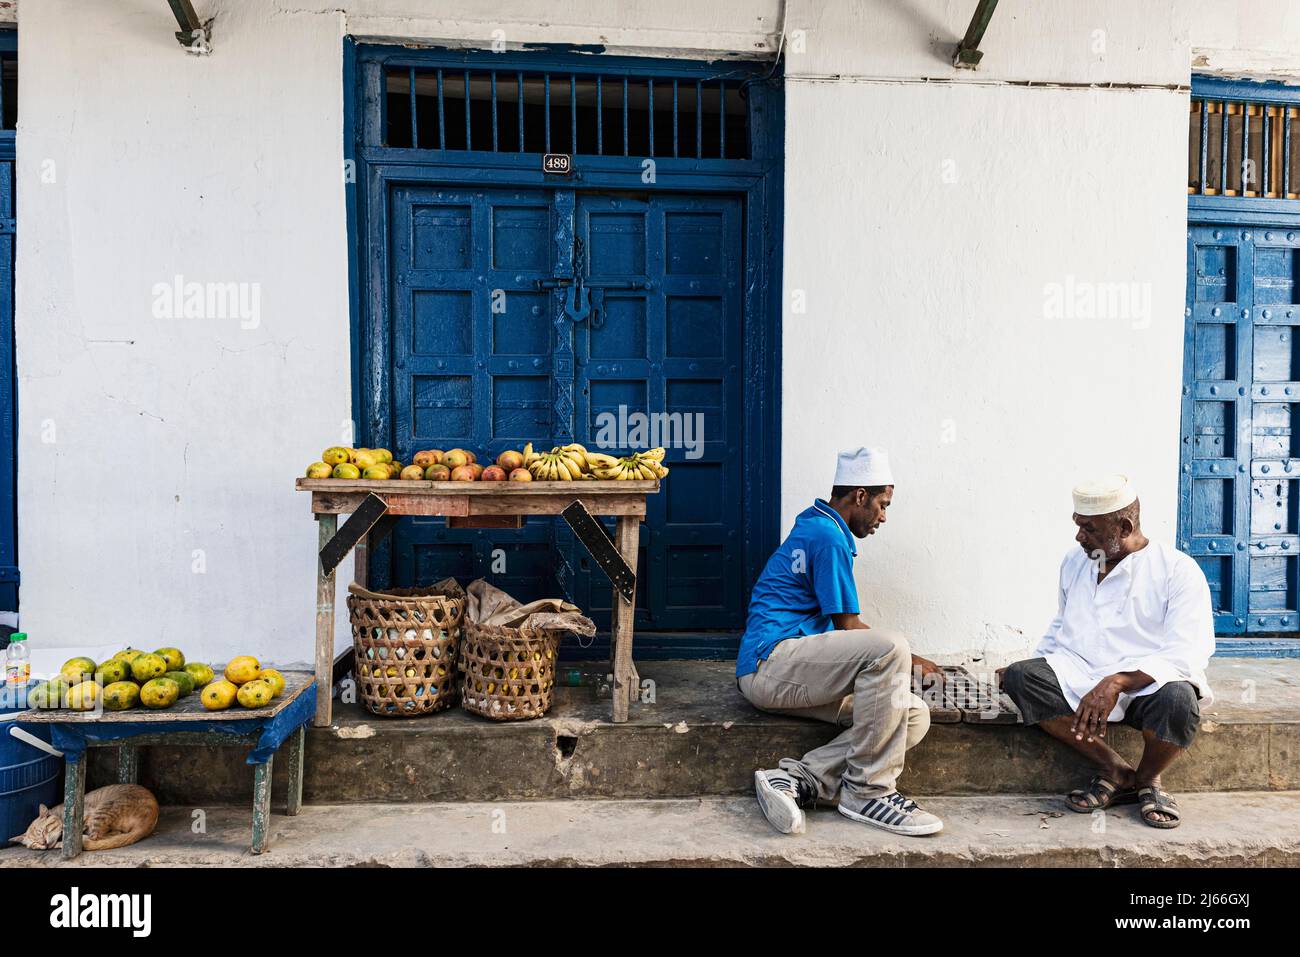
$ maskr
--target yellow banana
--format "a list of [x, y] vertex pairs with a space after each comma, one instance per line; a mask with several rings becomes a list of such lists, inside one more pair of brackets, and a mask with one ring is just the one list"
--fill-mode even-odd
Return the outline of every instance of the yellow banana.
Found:
[[667, 451], [662, 447], [658, 447], [645, 452], [637, 453], [635, 457], [641, 459], [647, 459], [657, 461], [662, 461]]
[[648, 462], [643, 462], [638, 464], [638, 470], [640, 474], [640, 478], [646, 480], [653, 480], [656, 476]]
[[567, 459], [560, 455], [556, 460], [559, 478], [563, 481], [571, 481], [573, 477], [570, 471], [570, 467]]
[[569, 465], [570, 471], [575, 479], [581, 476], [588, 468], [586, 461], [579, 453], [571, 451], [564, 454]]
[[529, 469], [538, 457], [534, 450], [531, 441], [525, 445], [522, 453], [525, 467]]
[[618, 459], [612, 456], [602, 453], [588, 452], [586, 456], [587, 463], [593, 470], [603, 468], [608, 468], [618, 464]]

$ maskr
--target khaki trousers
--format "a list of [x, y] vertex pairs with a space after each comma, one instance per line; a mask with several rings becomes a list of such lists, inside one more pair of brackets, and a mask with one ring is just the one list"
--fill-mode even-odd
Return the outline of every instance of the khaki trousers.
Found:
[[814, 787], [820, 801], [835, 802], [842, 787], [855, 797], [863, 799], [892, 792], [903, 769], [906, 750], [918, 743], [928, 730], [930, 721], [927, 705], [911, 691], [911, 653], [906, 639], [896, 632], [873, 628], [834, 631], [780, 642], [755, 673], [738, 679], [739, 690], [751, 704], [763, 711], [812, 718], [837, 724], [846, 729], [831, 741], [798, 759], [782, 758], [779, 767]]

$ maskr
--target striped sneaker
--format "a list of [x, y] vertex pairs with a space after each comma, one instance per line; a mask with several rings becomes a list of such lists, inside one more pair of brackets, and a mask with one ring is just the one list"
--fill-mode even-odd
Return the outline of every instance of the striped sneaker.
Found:
[[941, 831], [944, 824], [938, 817], [922, 809], [914, 802], [895, 791], [888, 794], [863, 800], [842, 795], [838, 807], [839, 813], [852, 820], [875, 826], [894, 833], [911, 836], [929, 835]]
[[770, 824], [780, 832], [785, 834], [805, 832], [805, 818], [802, 808], [812, 805], [815, 795], [807, 784], [782, 770], [756, 770], [755, 775], [756, 794], [761, 809]]

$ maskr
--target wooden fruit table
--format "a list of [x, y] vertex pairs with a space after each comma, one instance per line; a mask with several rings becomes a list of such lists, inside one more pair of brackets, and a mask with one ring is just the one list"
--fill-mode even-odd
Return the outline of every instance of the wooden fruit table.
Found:
[[[656, 481], [481, 482], [319, 479], [298, 478], [295, 488], [311, 493], [311, 509], [318, 523], [319, 553], [316, 614], [316, 647], [317, 707], [314, 726], [331, 724], [334, 621], [337, 563], [354, 548], [357, 583], [366, 586], [368, 552], [401, 516], [445, 516], [450, 528], [520, 528], [525, 516], [558, 516], [578, 500], [592, 516], [616, 516], [615, 547], [632, 574], [631, 593], [614, 587], [611, 653], [614, 680], [612, 721], [625, 722], [638, 685], [632, 657], [635, 576], [637, 568], [640, 524], [646, 513], [646, 495], [658, 492], [660, 482]], [[338, 523], [339, 514], [353, 515], [340, 530]]]

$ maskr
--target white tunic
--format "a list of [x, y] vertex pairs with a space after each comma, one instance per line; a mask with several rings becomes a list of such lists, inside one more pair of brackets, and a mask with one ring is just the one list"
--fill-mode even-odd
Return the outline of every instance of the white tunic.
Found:
[[1098, 585], [1097, 564], [1078, 545], [1065, 557], [1060, 568], [1058, 613], [1035, 651], [1049, 663], [1072, 709], [1104, 678], [1115, 673], [1141, 671], [1152, 677], [1155, 682], [1131, 694], [1121, 693], [1109, 720], [1120, 720], [1132, 698], [1153, 693], [1165, 684], [1183, 679], [1194, 684], [1204, 705], [1214, 700], [1204, 671], [1215, 647], [1211, 594], [1204, 574], [1193, 558], [1163, 543], [1153, 542], [1126, 557]]

